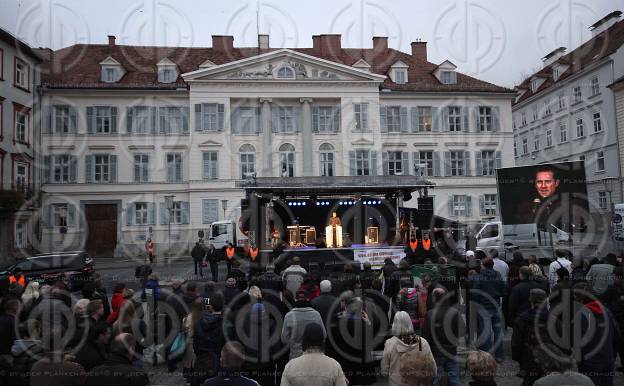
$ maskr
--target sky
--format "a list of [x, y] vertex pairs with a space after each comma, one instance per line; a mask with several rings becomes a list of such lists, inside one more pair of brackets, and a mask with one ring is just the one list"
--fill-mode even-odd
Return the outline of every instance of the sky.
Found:
[[390, 47], [411, 53], [410, 42], [419, 40], [428, 42], [428, 60], [436, 64], [448, 59], [458, 66], [458, 71], [502, 86], [512, 87], [541, 67], [541, 58], [558, 47], [566, 47], [570, 50], [591, 38], [589, 26], [614, 10], [624, 10], [624, 0], [525, 0], [521, 1], [499, 0], [315, 0], [311, 1], [273, 0], [106, 0], [0, 0], [0, 26], [32, 46], [57, 49], [79, 43], [103, 44], [107, 42], [107, 35], [116, 35], [118, 44], [188, 46], [207, 47], [211, 46], [211, 35], [234, 35], [234, 46], [256, 46], [258, 33], [269, 34], [271, 47], [312, 47], [312, 35], [327, 33], [342, 34], [342, 47], [372, 48], [372, 36], [388, 36]]

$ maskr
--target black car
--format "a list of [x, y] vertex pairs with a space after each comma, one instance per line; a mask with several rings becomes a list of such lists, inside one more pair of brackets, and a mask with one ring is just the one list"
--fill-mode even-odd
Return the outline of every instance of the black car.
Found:
[[19, 269], [28, 280], [35, 280], [42, 283], [51, 284], [58, 280], [62, 280], [67, 283], [72, 291], [80, 289], [85, 282], [92, 280], [94, 272], [94, 261], [86, 252], [80, 251], [74, 251], [72, 252], [59, 252], [32, 256], [19, 261], [7, 267], [0, 275], [10, 275]]

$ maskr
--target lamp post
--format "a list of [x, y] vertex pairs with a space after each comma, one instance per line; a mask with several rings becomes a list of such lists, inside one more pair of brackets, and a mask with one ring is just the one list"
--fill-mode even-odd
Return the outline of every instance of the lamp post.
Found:
[[165, 198], [164, 196], [165, 200], [166, 207], [168, 211], [168, 251], [167, 256], [171, 255], [170, 254], [171, 248], [171, 215], [173, 208], [175, 195], [166, 195]]
[[609, 196], [609, 200], [611, 215], [613, 215], [614, 210], [612, 198], [612, 193], [615, 188], [617, 183], [618, 183], [618, 178], [616, 177], [607, 177], [602, 180], [603, 184], [606, 192], [607, 192]]
[[226, 213], [228, 202], [228, 200], [221, 200], [222, 207], [224, 214], [224, 220], [226, 220]]

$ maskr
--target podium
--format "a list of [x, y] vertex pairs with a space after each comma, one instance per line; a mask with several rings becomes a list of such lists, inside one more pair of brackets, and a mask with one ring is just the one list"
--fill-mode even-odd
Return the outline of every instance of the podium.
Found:
[[[326, 244], [327, 248], [330, 248], [334, 246], [333, 231], [333, 225], [329, 225], [325, 227], [325, 236]], [[340, 225], [336, 225], [336, 247], [341, 247], [343, 246], [342, 239], [342, 226]]]

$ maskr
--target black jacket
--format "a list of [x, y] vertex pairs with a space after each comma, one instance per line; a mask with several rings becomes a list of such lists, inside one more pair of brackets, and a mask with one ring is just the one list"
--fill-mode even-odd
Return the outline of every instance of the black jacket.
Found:
[[519, 281], [511, 290], [509, 298], [509, 304], [508, 308], [510, 325], [514, 325], [512, 323], [518, 315], [530, 309], [529, 295], [531, 290], [536, 288], [547, 291], [547, 283], [531, 279], [525, 279]]
[[0, 331], [3, 331], [0, 335], [0, 355], [5, 354], [10, 354], [13, 345], [16, 338], [15, 333], [15, 329], [16, 317], [12, 315], [6, 314], [2, 314], [0, 317]]
[[486, 269], [482, 269], [480, 273], [469, 277], [466, 282], [467, 286], [470, 290], [470, 299], [487, 309], [495, 309], [499, 307], [499, 298], [505, 296], [506, 291], [506, 287], [499, 273], [493, 269], [488, 268]]
[[191, 256], [195, 261], [199, 261], [203, 260], [203, 259], [206, 254], [205, 250], [204, 249], [201, 245], [195, 245], [192, 250], [191, 252]]
[[512, 359], [520, 364], [520, 369], [525, 370], [525, 377], [535, 380], [543, 376], [541, 368], [534, 360], [534, 351], [539, 344], [551, 342], [548, 332], [548, 312], [544, 307], [537, 309], [529, 309], [517, 316], [513, 325], [513, 332], [511, 345], [512, 347]]
[[255, 285], [257, 285], [262, 291], [266, 290], [270, 290], [280, 293], [283, 289], [283, 283], [281, 277], [274, 272], [264, 272], [256, 277], [253, 281]]
[[[425, 320], [425, 324], [423, 330], [423, 337], [430, 345], [433, 355], [437, 357], [445, 357], [457, 355], [458, 338], [464, 336], [466, 328], [464, 320], [460, 315], [456, 308], [452, 307], [448, 304], [443, 303], [435, 306], [426, 313]], [[450, 332], [445, 329], [448, 327], [452, 328]]]
[[370, 270], [365, 270], [360, 273], [359, 278], [360, 283], [362, 288], [362, 290], [370, 289], [372, 286], [373, 281], [379, 277], [379, 272], [374, 271]]
[[407, 279], [412, 280], [412, 274], [410, 268], [406, 269], [399, 269], [393, 272], [390, 277], [386, 282], [386, 289], [389, 290], [388, 296], [394, 300], [399, 292], [401, 288], [401, 279]]
[[76, 362], [80, 364], [84, 369], [87, 372], [99, 365], [104, 363], [106, 358], [106, 349], [104, 346], [92, 341], [91, 339], [86, 340], [75, 354], [76, 358]]
[[15, 341], [11, 351], [13, 359], [13, 366], [11, 370], [12, 374], [10, 378], [9, 384], [13, 384], [17, 386], [30, 386], [30, 371], [33, 365], [39, 358], [45, 354], [45, 350], [39, 340], [24, 340], [20, 339]]
[[135, 368], [131, 365], [131, 361], [126, 357], [119, 354], [112, 354], [103, 364], [92, 369], [87, 375], [87, 381], [85, 386], [148, 386], [150, 382], [147, 374], [141, 370]]
[[332, 295], [328, 293], [323, 293], [311, 301], [311, 305], [320, 315], [326, 327], [331, 320], [331, 318], [328, 322], [328, 318], [333, 306], [334, 308], [334, 314], [340, 310], [340, 305], [336, 303], [337, 298]]
[[596, 372], [613, 372], [618, 345], [620, 341], [620, 332], [613, 316], [609, 310], [598, 301], [594, 301], [584, 305], [584, 312], [581, 317], [581, 335], [584, 339], [581, 343], [581, 354], [582, 358], [579, 363], [579, 369], [581, 373]]

